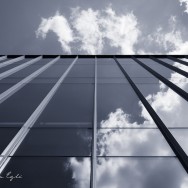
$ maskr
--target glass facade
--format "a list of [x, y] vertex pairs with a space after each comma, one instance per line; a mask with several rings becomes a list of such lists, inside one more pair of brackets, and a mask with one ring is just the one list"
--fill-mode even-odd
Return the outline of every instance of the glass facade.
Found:
[[16, 57], [9, 55], [7, 59], [1, 58], [0, 67], [0, 187], [7, 188], [11, 187], [28, 188], [42, 187], [49, 188], [53, 187], [58, 188], [134, 188], [188, 188], [188, 118], [187, 114], [188, 110], [188, 60], [183, 56], [113, 56], [24, 56]]

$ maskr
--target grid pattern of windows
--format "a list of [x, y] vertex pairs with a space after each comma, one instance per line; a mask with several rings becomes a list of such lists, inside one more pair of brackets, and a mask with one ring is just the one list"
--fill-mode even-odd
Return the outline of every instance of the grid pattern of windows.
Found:
[[0, 56], [0, 183], [0, 187], [44, 187], [89, 188], [124, 187], [129, 188], [133, 187], [148, 188], [152, 187], [169, 188], [173, 185], [177, 188], [188, 187], [188, 118], [187, 114], [188, 108], [188, 60], [183, 56], [95, 56], [70, 56]]

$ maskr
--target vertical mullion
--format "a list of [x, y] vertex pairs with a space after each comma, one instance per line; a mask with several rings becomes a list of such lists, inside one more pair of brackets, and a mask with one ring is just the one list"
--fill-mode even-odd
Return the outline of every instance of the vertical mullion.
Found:
[[182, 89], [177, 86], [161, 75], [148, 66], [143, 63], [139, 60], [133, 56], [132, 55], [132, 59], [146, 70], [149, 72], [165, 84], [179, 95], [187, 101], [188, 101], [188, 93], [186, 92]]
[[27, 67], [32, 65], [42, 59], [42, 56], [40, 56], [38, 57], [33, 59], [22, 64], [17, 66], [2, 73], [0, 73], [0, 80], [1, 80], [19, 71]]
[[26, 84], [30, 82], [35, 78], [46, 70], [51, 66], [58, 61], [60, 57], [58, 55], [58, 57], [54, 59], [37, 70], [17, 83], [2, 93], [0, 95], [0, 104], [2, 103], [10, 97], [15, 93], [25, 86]]
[[174, 71], [188, 78], [188, 73], [185, 71], [178, 68], [163, 61], [158, 59], [159, 58], [156, 58], [152, 56], [150, 56], [151, 59], [156, 62]]
[[173, 61], [177, 62], [186, 66], [188, 66], [188, 62], [182, 60], [169, 55], [167, 56], [168, 58], [169, 59]]
[[75, 59], [63, 74], [56, 83], [46, 96], [35, 110], [29, 118], [15, 136], [2, 153], [1, 155], [3, 156], [0, 160], [0, 175], [8, 163], [10, 159], [9, 155], [14, 155], [14, 154], [27, 135], [34, 124], [38, 119], [42, 113], [57, 91], [64, 80], [67, 76], [70, 71], [76, 62], [78, 58], [77, 56]]
[[0, 66], [0, 68], [7, 66], [22, 60], [26, 57], [24, 56], [20, 56], [20, 57], [9, 60], [6, 61], [1, 63]]
[[7, 56], [1, 56], [0, 59], [0, 61], [7, 59]]
[[120, 69], [130, 84], [144, 106], [147, 110], [156, 124], [159, 129], [174, 152], [183, 166], [187, 173], [188, 173], [188, 157], [184, 151], [176, 140], [165, 125], [157, 114], [148, 102], [140, 91], [132, 80], [127, 73], [120, 63], [118, 61], [114, 55], [114, 59]]
[[97, 59], [95, 56], [95, 73], [94, 90], [94, 106], [93, 123], [93, 134], [92, 151], [92, 164], [91, 171], [92, 169], [91, 176], [91, 188], [96, 188], [96, 168], [97, 162], [95, 161], [97, 161], [96, 157], [97, 153], [96, 155], [97, 147], [96, 149], [97, 143]]

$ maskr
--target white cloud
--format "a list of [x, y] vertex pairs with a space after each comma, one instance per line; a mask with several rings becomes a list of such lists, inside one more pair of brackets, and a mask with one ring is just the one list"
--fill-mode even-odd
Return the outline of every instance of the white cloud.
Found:
[[184, 12], [188, 13], [188, 0], [179, 0], [180, 4], [180, 6], [184, 6], [182, 5], [185, 4], [185, 11]]
[[[188, 118], [187, 113], [188, 109], [188, 105], [186, 101], [181, 97], [169, 88], [164, 89], [164, 85], [162, 89], [158, 92], [156, 94], [152, 94], [147, 97], [148, 100], [152, 106], [159, 115], [165, 124], [169, 126], [170, 127], [187, 127]], [[185, 77], [177, 73], [173, 72], [171, 75], [170, 81], [174, 83], [187, 92], [188, 92], [188, 78]], [[175, 66], [188, 72], [188, 67], [184, 65], [178, 63], [174, 63], [174, 67]]]
[[[127, 188], [132, 187], [137, 187], [141, 188], [146, 187], [166, 187], [177, 188], [175, 187], [187, 188], [187, 184], [188, 180], [186, 171], [182, 167], [179, 161], [174, 158], [127, 158], [120, 157], [118, 158], [98, 158], [97, 164], [97, 187], [102, 188], [122, 188], [125, 184]], [[129, 122], [130, 115], [125, 113], [122, 109], [118, 109], [114, 112], [110, 112], [108, 118], [101, 122], [101, 127], [106, 129], [100, 129], [98, 136], [98, 153], [101, 155], [140, 155], [144, 154], [155, 155], [173, 155], [173, 154], [169, 146], [162, 136], [158, 134], [154, 131], [149, 129], [114, 129], [109, 129], [112, 127], [124, 128], [129, 126], [138, 127], [143, 127], [151, 124], [151, 119], [143, 106], [139, 103], [142, 108], [141, 111], [141, 116], [145, 118], [145, 120], [141, 125], [136, 122], [132, 123]], [[187, 114], [188, 108], [187, 102], [170, 89], [166, 87], [163, 83], [159, 82], [159, 91], [155, 93], [152, 93], [146, 97], [149, 102], [166, 125], [172, 127], [183, 126], [187, 127], [188, 118]], [[74, 171], [73, 177], [78, 181], [84, 176], [89, 178], [88, 162], [74, 159], [71, 164], [72, 164]], [[188, 79], [176, 73], [174, 71], [171, 75], [170, 81], [175, 82], [178, 86], [188, 92]], [[186, 134], [179, 133], [175, 134], [175, 130], [173, 128], [172, 133], [176, 136], [178, 136], [178, 140], [183, 143], [182, 147], [187, 151], [188, 145]], [[188, 71], [188, 67], [175, 62], [174, 66]], [[171, 180], [172, 181], [166, 181], [166, 173]]]
[[80, 10], [80, 8], [74, 8], [76, 9], [72, 9], [72, 13], [71, 15], [72, 21], [72, 25], [75, 30], [76, 36], [77, 41], [81, 42], [80, 49], [81, 50], [86, 52], [89, 54], [99, 54], [102, 52], [103, 46], [103, 36], [102, 32], [100, 28], [99, 21], [100, 18], [99, 11], [95, 11], [90, 8], [91, 9], [85, 10]]
[[55, 33], [57, 36], [63, 50], [68, 53], [71, 53], [70, 41], [71, 42], [74, 40], [73, 35], [73, 33], [67, 20], [64, 16], [59, 14], [59, 12], [57, 12], [54, 16], [47, 19], [46, 18], [42, 18], [41, 25], [40, 23], [39, 27], [36, 32], [36, 36], [39, 37], [41, 36], [44, 40], [45, 39], [47, 34], [51, 31]]
[[[177, 19], [175, 16], [171, 16], [168, 21], [169, 29], [169, 31], [164, 31], [164, 30], [160, 25], [156, 30], [156, 32], [149, 35], [145, 40], [149, 42], [151, 45], [156, 44], [158, 45], [159, 49], [161, 48], [163, 49], [157, 52], [153, 52], [153, 53], [158, 54], [164, 53], [164, 52], [168, 54], [187, 54], [188, 52], [188, 41], [183, 40], [182, 33], [178, 28], [177, 30]], [[144, 54], [146, 54], [149, 52], [145, 52], [142, 48], [142, 51], [140, 51]], [[152, 54], [151, 52], [150, 54]]]
[[90, 160], [89, 158], [85, 158], [81, 161], [78, 161], [75, 157], [71, 157], [69, 160], [71, 168], [72, 168], [73, 172], [73, 177], [72, 177], [76, 182], [76, 187], [79, 188], [85, 188], [90, 187], [90, 168], [91, 170]]
[[115, 11], [110, 7], [109, 6], [104, 12], [103, 16], [100, 21], [103, 28], [104, 36], [108, 39], [111, 46], [113, 47], [120, 48], [120, 54], [134, 54], [135, 52], [134, 45], [138, 42], [138, 38], [141, 33], [141, 32], [138, 27], [138, 22], [136, 17], [133, 13], [129, 13], [121, 15], [117, 15]]
[[41, 36], [44, 40], [48, 32], [50, 31], [54, 32], [57, 36], [58, 40], [61, 44], [63, 50], [68, 53], [71, 53], [71, 45], [78, 46], [77, 51], [82, 51], [88, 54], [99, 54], [103, 53], [104, 41], [106, 41], [106, 47], [112, 47], [116, 50], [118, 54], [134, 54], [135, 52], [134, 46], [137, 42], [140, 34], [141, 33], [138, 26], [138, 22], [136, 16], [132, 13], [126, 13], [121, 15], [117, 15], [115, 11], [110, 7], [103, 10], [98, 10], [96, 11], [90, 8], [86, 10], [82, 10], [78, 8], [72, 8], [70, 21], [68, 20], [62, 15], [58, 13], [54, 16], [47, 19], [43, 18], [41, 23], [36, 33], [37, 37]]
[[[71, 49], [74, 49], [76, 53], [80, 52], [88, 54], [101, 54], [108, 51], [113, 50], [113, 54], [159, 54], [163, 53], [174, 54], [188, 54], [188, 41], [184, 40], [182, 30], [177, 26], [178, 24], [176, 16], [170, 16], [169, 20], [167, 20], [167, 29], [165, 29], [161, 26], [156, 27], [156, 31], [145, 36], [141, 31], [140, 23], [135, 15], [131, 12], [126, 12], [122, 14], [118, 14], [112, 7], [108, 6], [107, 8], [99, 10], [95, 10], [91, 8], [87, 9], [82, 9], [78, 7], [71, 9], [71, 14], [70, 19], [65, 18], [62, 14], [56, 12], [55, 16], [48, 18], [42, 18], [41, 24], [36, 32], [37, 37], [41, 36], [44, 40], [50, 31], [54, 32], [57, 36], [63, 50], [67, 53], [71, 53]], [[186, 2], [182, 0], [181, 3]]]

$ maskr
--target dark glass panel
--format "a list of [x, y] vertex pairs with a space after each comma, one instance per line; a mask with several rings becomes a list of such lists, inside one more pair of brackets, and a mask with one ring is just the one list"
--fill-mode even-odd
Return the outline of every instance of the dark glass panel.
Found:
[[73, 129], [49, 128], [45, 129], [44, 128], [40, 129], [31, 129], [30, 131], [20, 146], [15, 154], [15, 155], [22, 156], [87, 156], [91, 155], [91, 134], [92, 136], [91, 130], [87, 129]]
[[48, 105], [43, 113], [39, 119], [37, 124], [41, 122], [70, 122], [68, 123], [75, 122], [92, 122], [93, 120], [93, 100], [94, 85], [90, 84], [62, 84], [59, 88], [59, 89], [51, 101]]
[[8, 89], [15, 84], [13, 83], [0, 83], [0, 94], [7, 90]]
[[[15, 67], [22, 64], [27, 62], [31, 60], [32, 59], [24, 59], [20, 61], [14, 63], [1, 68], [0, 69], [0, 73], [2, 73]], [[5, 60], [7, 61], [11, 60], [9, 59]], [[3, 63], [3, 62], [2, 61], [2, 63]]]
[[[160, 58], [160, 60], [164, 61], [164, 62], [174, 66], [184, 71], [188, 72], [188, 66], [182, 64], [173, 60], [171, 60], [167, 58]], [[184, 59], [181, 59], [185, 61], [185, 57]]]
[[100, 77], [111, 78], [123, 78], [124, 76], [119, 68], [115, 63], [114, 61], [114, 64], [107, 65], [101, 64], [99, 63], [101, 62], [98, 62], [97, 67], [97, 75], [100, 79]]
[[17, 128], [0, 128], [0, 154], [2, 153], [9, 143], [13, 138], [15, 136], [19, 129]]
[[[158, 73], [162, 75], [162, 76], [167, 78], [170, 79], [172, 77], [172, 74], [176, 73], [172, 70], [156, 62], [151, 59], [147, 58], [148, 59], [144, 58], [140, 58], [139, 60], [154, 70]], [[177, 73], [174, 75], [173, 76], [176, 77], [181, 77], [183, 76]]]
[[113, 77], [115, 78], [111, 77], [100, 77], [102, 78], [98, 78], [97, 81], [98, 84], [117, 84], [115, 83], [119, 84], [123, 84], [121, 83], [127, 84], [128, 82], [126, 78], [125, 77], [119, 78], [117, 78]]
[[148, 78], [151, 78], [156, 80], [154, 76], [138, 64], [132, 59], [130, 58], [127, 58], [123, 59], [118, 59], [118, 60], [124, 68], [130, 77]]
[[107, 66], [112, 65], [116, 65], [116, 64], [113, 58], [97, 58], [97, 65], [106, 65]]
[[[74, 59], [60, 59], [56, 62], [45, 71], [38, 76], [37, 78], [59, 78], [67, 69]], [[46, 64], [50, 62], [53, 59], [48, 59], [46, 60], [47, 62]]]
[[0, 105], [0, 122], [25, 122], [30, 116], [47, 94], [53, 86], [55, 84], [27, 84], [27, 85], [23, 87], [20, 91], [17, 92], [12, 96], [5, 101]]
[[[35, 64], [30, 65], [27, 67], [13, 74], [8, 77], [9, 78], [14, 79], [12, 78], [17, 79], [22, 78], [22, 79], [27, 76], [28, 76], [43, 66], [48, 63], [48, 60], [46, 59], [41, 59], [41, 60], [34, 63]], [[44, 63], [45, 64], [41, 64], [38, 62], [43, 61]]]
[[6, 188], [10, 187], [19, 188], [43, 188], [41, 187], [48, 188], [73, 188], [77, 187], [90, 188], [90, 158], [81, 158], [69, 157], [71, 158], [63, 157], [15, 157], [11, 159], [1, 175], [1, 177], [6, 177], [7, 173], [11, 172], [11, 175], [15, 176], [18, 174], [23, 177], [19, 179], [15, 179], [11, 181], [7, 178], [1, 178], [0, 183], [0, 187]]
[[[87, 77], [91, 78], [94, 77], [94, 61], [95, 61], [93, 58], [89, 59], [81, 59], [79, 58], [76, 63], [71, 70], [68, 75], [67, 78], [72, 77], [85, 77], [83, 78]], [[80, 64], [83, 62], [88, 62], [84, 64]]]

